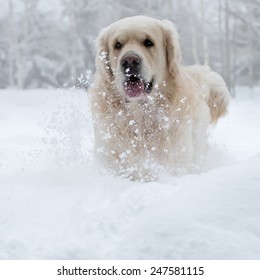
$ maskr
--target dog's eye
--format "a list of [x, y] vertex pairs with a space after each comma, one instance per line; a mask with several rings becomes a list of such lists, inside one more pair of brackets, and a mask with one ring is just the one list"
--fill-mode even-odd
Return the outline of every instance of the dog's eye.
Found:
[[114, 45], [115, 49], [121, 49], [122, 46], [120, 42], [116, 42], [115, 47]]
[[144, 46], [149, 48], [154, 46], [153, 42], [151, 40], [147, 39], [145, 39], [144, 44]]

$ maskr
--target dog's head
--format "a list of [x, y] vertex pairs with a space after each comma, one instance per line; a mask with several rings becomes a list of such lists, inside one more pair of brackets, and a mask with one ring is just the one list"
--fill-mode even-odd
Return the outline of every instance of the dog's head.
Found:
[[135, 16], [118, 21], [109, 26], [102, 31], [98, 37], [96, 43], [97, 55], [96, 62], [97, 72], [106, 79], [115, 84], [119, 92], [128, 100], [136, 100], [153, 93], [170, 75], [173, 79], [178, 74], [181, 57], [177, 31], [172, 23], [166, 20], [162, 21], [142, 16]]

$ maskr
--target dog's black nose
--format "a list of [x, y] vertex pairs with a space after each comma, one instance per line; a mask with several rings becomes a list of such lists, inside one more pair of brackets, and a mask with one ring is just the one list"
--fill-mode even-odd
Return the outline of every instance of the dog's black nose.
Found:
[[140, 56], [133, 52], [128, 52], [122, 57], [121, 61], [121, 65], [123, 69], [126, 73], [128, 72], [132, 72], [137, 70], [141, 63], [141, 59]]

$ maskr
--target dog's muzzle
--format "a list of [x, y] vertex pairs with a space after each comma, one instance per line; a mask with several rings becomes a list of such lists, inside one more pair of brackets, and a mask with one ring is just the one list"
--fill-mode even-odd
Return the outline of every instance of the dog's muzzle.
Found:
[[126, 77], [132, 75], [139, 75], [141, 71], [141, 59], [139, 55], [131, 51], [129, 52], [128, 52], [123, 56], [121, 60], [121, 64], [122, 70]]
[[122, 58], [120, 64], [121, 62], [121, 68], [125, 78], [124, 81], [123, 85], [126, 96], [131, 98], [135, 98], [140, 96], [145, 93], [150, 93], [152, 89], [153, 81], [147, 82], [144, 79], [141, 74], [142, 63], [142, 59], [139, 55], [132, 51], [130, 51], [125, 54]]

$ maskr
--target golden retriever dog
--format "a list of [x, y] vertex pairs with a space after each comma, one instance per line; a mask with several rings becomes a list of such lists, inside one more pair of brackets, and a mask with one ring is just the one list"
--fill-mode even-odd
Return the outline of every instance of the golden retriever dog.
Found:
[[218, 74], [212, 71], [206, 66], [195, 65], [187, 67], [182, 65], [181, 51], [177, 32], [174, 24], [166, 20], [159, 20], [143, 16], [136, 16], [119, 20], [101, 31], [96, 41], [96, 71], [93, 85], [88, 89], [90, 94], [94, 127], [96, 148], [96, 154], [101, 163], [115, 174], [134, 180], [148, 181], [157, 179], [159, 174], [163, 171], [175, 175], [199, 171], [202, 165], [207, 145], [207, 129], [210, 123], [214, 123], [227, 112], [230, 96], [224, 81]]

